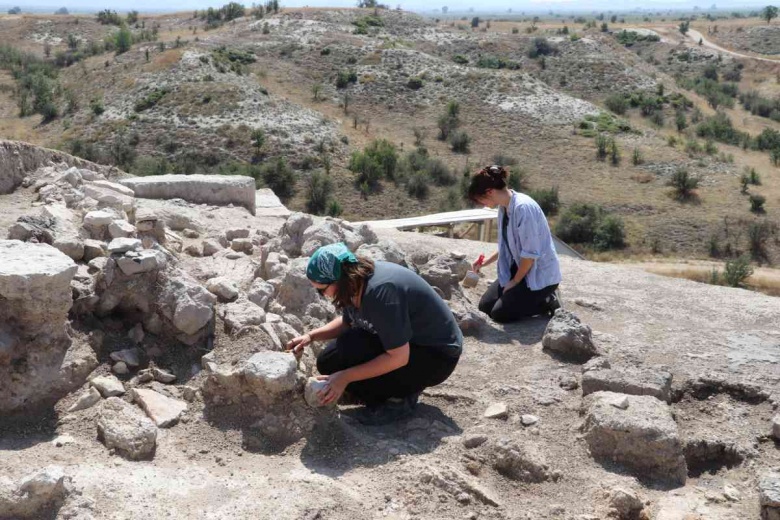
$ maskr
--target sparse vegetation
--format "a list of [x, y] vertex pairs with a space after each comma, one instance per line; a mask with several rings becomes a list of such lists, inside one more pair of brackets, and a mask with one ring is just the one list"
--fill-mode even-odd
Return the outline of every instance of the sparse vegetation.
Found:
[[751, 205], [750, 209], [752, 213], [762, 214], [765, 212], [764, 207], [766, 201], [765, 197], [759, 194], [751, 194], [749, 197], [750, 205]]
[[678, 200], [685, 201], [692, 199], [695, 195], [694, 190], [698, 189], [699, 181], [697, 177], [692, 176], [686, 168], [679, 168], [674, 173], [668, 184], [673, 187], [675, 196]]
[[566, 242], [593, 247], [598, 250], [604, 250], [621, 248], [625, 246], [625, 234], [624, 225], [619, 216], [607, 214], [599, 205], [576, 203], [567, 208], [560, 217], [555, 227], [555, 234]]
[[317, 171], [308, 176], [306, 187], [306, 208], [307, 212], [318, 215], [324, 214], [327, 210], [331, 200], [333, 185], [332, 181], [328, 175], [323, 172]]
[[154, 90], [148, 95], [136, 102], [134, 109], [137, 112], [141, 112], [149, 109], [157, 105], [166, 95], [170, 93], [170, 88], [164, 87]]
[[372, 191], [379, 187], [379, 181], [383, 178], [390, 180], [395, 180], [396, 169], [398, 162], [398, 153], [395, 145], [384, 139], [372, 141], [362, 152], [356, 151], [352, 153], [348, 167], [353, 172], [357, 173], [356, 183], [359, 187], [364, 184]]
[[736, 259], [726, 262], [726, 263], [723, 275], [723, 279], [730, 287], [743, 287], [745, 282], [754, 272], [750, 264], [749, 258], [745, 256], [742, 256]]
[[463, 130], [457, 130], [452, 132], [449, 138], [449, 141], [452, 151], [458, 153], [469, 153], [470, 147], [471, 139], [467, 132]]
[[559, 196], [559, 192], [557, 187], [546, 189], [539, 189], [528, 192], [528, 195], [537, 202], [547, 217], [557, 215], [560, 205]]

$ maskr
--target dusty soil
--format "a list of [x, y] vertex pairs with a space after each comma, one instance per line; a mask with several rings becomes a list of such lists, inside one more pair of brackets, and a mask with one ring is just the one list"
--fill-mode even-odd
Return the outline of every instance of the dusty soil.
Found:
[[[157, 453], [152, 461], [129, 462], [109, 454], [95, 436], [95, 408], [73, 413], [65, 412], [77, 393], [60, 402], [50, 416], [3, 424], [0, 436], [0, 463], [9, 477], [17, 478], [47, 464], [63, 465], [82, 497], [80, 513], [97, 518], [221, 518], [344, 519], [356, 517], [405, 519], [500, 518], [575, 518], [582, 513], [607, 518], [609, 489], [617, 485], [635, 489], [648, 503], [654, 518], [679, 519], [691, 512], [708, 519], [757, 518], [756, 473], [780, 463], [780, 449], [766, 437], [773, 412], [769, 401], [748, 404], [721, 393], [703, 400], [687, 395], [673, 407], [684, 440], [715, 436], [751, 452], [749, 459], [732, 467], [717, 459], [711, 468], [695, 468], [685, 487], [672, 490], [646, 485], [610, 466], [593, 462], [579, 433], [581, 390], [565, 391], [559, 381], [580, 376], [580, 366], [551, 357], [540, 345], [547, 319], [537, 318], [504, 326], [491, 323], [476, 337], [468, 337], [459, 366], [447, 382], [426, 392], [414, 417], [387, 427], [366, 427], [352, 419], [353, 406], [341, 406], [339, 417], [319, 427], [314, 434], [278, 453], [257, 451], [251, 430], [242, 428], [241, 417], [215, 422], [203, 415], [203, 403], [196, 399], [177, 426], [159, 431]], [[564, 279], [561, 289], [565, 306], [593, 327], [595, 339], [614, 365], [661, 366], [673, 373], [676, 387], [705, 373], [718, 372], [735, 381], [750, 381], [776, 396], [780, 388], [778, 365], [780, 361], [780, 309], [777, 299], [744, 290], [717, 287], [653, 275], [636, 268], [562, 259]], [[551, 468], [563, 474], [559, 482], [524, 484], [510, 481], [485, 464], [491, 442], [507, 436], [538, 447]], [[449, 469], [467, 474], [500, 504], [492, 507], [472, 498], [463, 502], [421, 478], [422, 473]], [[381, 238], [394, 240], [408, 252], [459, 250], [473, 258], [492, 247], [484, 243], [453, 240], [412, 233], [381, 232]], [[282, 219], [241, 215], [239, 209], [210, 210], [214, 217], [205, 219], [205, 235], [235, 224], [274, 231]], [[231, 355], [252, 353], [252, 342], [217, 335], [214, 352]], [[506, 402], [510, 411], [508, 420], [485, 419], [482, 412], [493, 402]], [[491, 439], [481, 447], [468, 451], [462, 444], [463, 436], [479, 432]], [[739, 502], [727, 502], [721, 494], [727, 482], [742, 493]], [[485, 279], [467, 295], [475, 302], [495, 272], [488, 268]], [[536, 414], [540, 421], [530, 429], [519, 424], [520, 414]], [[185, 374], [178, 383], [197, 387], [202, 376]]]

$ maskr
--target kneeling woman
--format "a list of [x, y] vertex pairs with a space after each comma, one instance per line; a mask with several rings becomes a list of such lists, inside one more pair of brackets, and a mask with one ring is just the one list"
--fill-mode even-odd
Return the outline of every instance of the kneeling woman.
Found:
[[320, 394], [321, 403], [326, 404], [337, 401], [345, 390], [368, 406], [365, 415], [367, 422], [382, 422], [396, 419], [412, 411], [422, 390], [441, 383], [448, 378], [457, 365], [462, 349], [463, 336], [448, 306], [420, 276], [399, 265], [354, 256], [343, 243], [323, 246], [312, 255], [307, 268], [307, 277], [320, 294], [332, 301], [342, 315], [329, 323], [292, 340], [288, 345], [298, 356], [310, 342], [334, 339], [317, 358], [317, 369], [328, 383]]
[[472, 178], [468, 193], [469, 198], [474, 202], [493, 208], [498, 207], [498, 251], [492, 255], [481, 265], [474, 263], [475, 271], [498, 260], [498, 278], [488, 289], [479, 303], [479, 309], [497, 322], [511, 322], [525, 317], [552, 312], [560, 306], [555, 293], [561, 278], [560, 266], [547, 220], [540, 206], [530, 196], [510, 190], [507, 186], [508, 171], [500, 166], [490, 166], [483, 169]]

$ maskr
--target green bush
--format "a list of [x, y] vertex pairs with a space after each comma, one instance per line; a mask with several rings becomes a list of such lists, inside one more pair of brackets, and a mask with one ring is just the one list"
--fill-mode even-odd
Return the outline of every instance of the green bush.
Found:
[[282, 156], [272, 161], [261, 166], [261, 176], [266, 185], [282, 200], [288, 199], [294, 195], [296, 181], [294, 173]]
[[149, 109], [157, 105], [162, 98], [170, 92], [170, 88], [166, 87], [156, 89], [152, 92], [142, 99], [136, 102], [134, 109], [137, 112], [141, 112]]
[[615, 215], [606, 215], [599, 224], [595, 232], [593, 243], [596, 248], [603, 251], [613, 249], [623, 248], [625, 245], [625, 234], [624, 225], [622, 219]]
[[449, 140], [452, 151], [458, 153], [469, 153], [469, 148], [471, 140], [470, 136], [464, 130], [459, 130], [451, 133]]
[[748, 241], [751, 257], [758, 262], [769, 261], [769, 256], [767, 249], [767, 242], [772, 235], [776, 233], [776, 226], [772, 225], [764, 220], [759, 220], [750, 224], [748, 228]]
[[575, 203], [567, 208], [560, 217], [555, 227], [555, 234], [564, 241], [573, 243], [586, 244], [592, 243], [595, 237], [596, 230], [603, 217], [603, 211], [600, 206], [583, 203]]
[[465, 65], [469, 63], [469, 61], [467, 57], [463, 55], [459, 54], [457, 54], [452, 57], [452, 61], [456, 63], [456, 64]]
[[678, 168], [675, 172], [669, 182], [669, 185], [673, 187], [677, 199], [685, 201], [693, 197], [693, 192], [698, 186], [700, 180], [696, 177], [692, 176], [686, 168]]
[[749, 198], [751, 206], [750, 210], [754, 213], [765, 213], [764, 207], [763, 207], [767, 199], [763, 196], [758, 194], [750, 194]]
[[552, 216], [557, 214], [559, 210], [559, 192], [557, 187], [546, 189], [540, 189], [531, 191], [527, 194], [536, 201], [547, 217]]
[[338, 73], [336, 80], [336, 87], [340, 89], [344, 89], [351, 83], [357, 83], [357, 75], [355, 71], [349, 70], [343, 70]]
[[171, 166], [168, 160], [163, 157], [141, 156], [136, 159], [130, 171], [131, 174], [137, 176], [141, 176], [164, 175], [170, 172]]
[[516, 158], [499, 153], [500, 154], [495, 154], [492, 158], [493, 164], [506, 167], [518, 165], [518, 161]]
[[696, 132], [699, 137], [711, 139], [728, 144], [739, 145], [743, 140], [747, 134], [735, 129], [731, 120], [726, 114], [719, 112], [714, 116], [707, 118], [697, 126]]
[[427, 197], [429, 192], [428, 180], [424, 173], [420, 172], [416, 172], [409, 177], [406, 184], [406, 188], [409, 195], [419, 199], [423, 199]]
[[524, 170], [519, 168], [515, 168], [510, 171], [507, 181], [508, 186], [512, 189], [516, 191], [525, 191], [527, 187], [527, 176]]
[[495, 69], [502, 69], [517, 70], [521, 68], [521, 65], [515, 61], [509, 60], [503, 57], [487, 56], [483, 56], [478, 59], [476, 66], [480, 68]]
[[461, 210], [464, 206], [464, 201], [458, 189], [454, 187], [447, 190], [439, 205], [440, 211], [445, 212]]
[[374, 190], [382, 177], [394, 180], [398, 163], [398, 153], [395, 145], [386, 140], [382, 139], [373, 141], [361, 152], [357, 151], [352, 154], [348, 167], [352, 171], [358, 174], [356, 181], [359, 186], [365, 183], [369, 189]]
[[749, 278], [753, 273], [753, 269], [750, 265], [748, 257], [744, 256], [727, 262], [725, 268], [723, 275], [723, 278], [730, 287], [742, 287], [747, 278]]
[[644, 158], [641, 151], [638, 149], [636, 147], [633, 151], [632, 156], [632, 164], [636, 166], [644, 163]]
[[126, 52], [131, 48], [133, 41], [133, 37], [131, 32], [127, 28], [123, 27], [116, 32], [115, 37], [115, 47], [117, 55], [122, 54]]
[[624, 95], [620, 94], [612, 94], [606, 98], [605, 102], [605, 106], [610, 110], [616, 114], [620, 115], [624, 115], [628, 109], [629, 105], [628, 101]]
[[558, 55], [558, 48], [549, 43], [548, 39], [541, 37], [536, 37], [531, 43], [527, 53], [529, 58], [535, 59], [541, 56]]
[[598, 134], [595, 139], [597, 150], [597, 159], [601, 161], [605, 160], [608, 154], [609, 146], [609, 140], [606, 136], [602, 134]]
[[332, 180], [323, 172], [313, 172], [307, 181], [306, 209], [310, 214], [320, 215], [326, 212], [332, 192], [333, 186]]
[[410, 78], [407, 83], [407, 88], [414, 90], [418, 90], [423, 87], [423, 80], [419, 77], [414, 76]]
[[329, 216], [337, 217], [341, 215], [343, 211], [341, 204], [335, 200], [331, 200], [328, 205], [327, 212]]

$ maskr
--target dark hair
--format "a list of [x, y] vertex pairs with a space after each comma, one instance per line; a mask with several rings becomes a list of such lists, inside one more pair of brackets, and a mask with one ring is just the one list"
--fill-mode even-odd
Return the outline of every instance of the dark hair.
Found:
[[491, 165], [483, 168], [472, 177], [467, 196], [472, 202], [477, 202], [477, 198], [485, 195], [488, 190], [493, 189], [501, 190], [507, 187], [508, 170], [505, 167], [497, 165]]
[[358, 263], [350, 263], [346, 262], [342, 263], [341, 275], [340, 279], [336, 282], [336, 294], [333, 303], [338, 310], [353, 305], [352, 298], [363, 290], [366, 280], [372, 276], [374, 272], [374, 262], [369, 258], [358, 256]]

